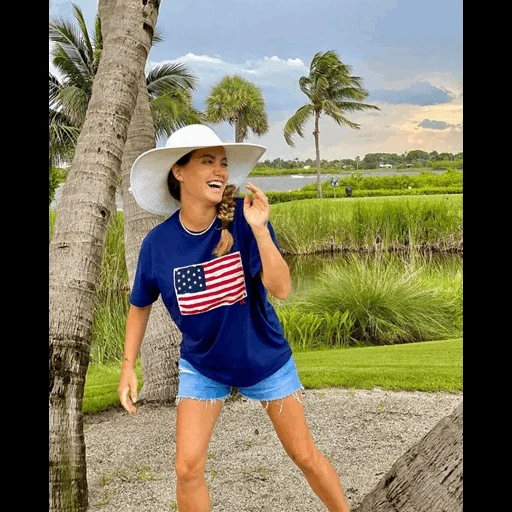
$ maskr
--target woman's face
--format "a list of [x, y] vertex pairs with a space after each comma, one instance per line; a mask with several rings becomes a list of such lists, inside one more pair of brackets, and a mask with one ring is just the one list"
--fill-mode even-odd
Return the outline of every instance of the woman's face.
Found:
[[189, 198], [194, 200], [194, 202], [203, 201], [216, 205], [221, 201], [229, 177], [228, 168], [228, 163], [226, 157], [224, 147], [211, 147], [199, 149], [194, 151], [188, 163], [182, 167], [177, 165], [173, 166], [173, 173], [180, 182], [181, 190], [180, 189], [181, 202], [185, 201]]

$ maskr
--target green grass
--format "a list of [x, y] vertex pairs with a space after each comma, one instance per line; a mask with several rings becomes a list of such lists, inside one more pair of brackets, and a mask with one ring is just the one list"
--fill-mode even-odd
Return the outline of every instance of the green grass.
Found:
[[294, 354], [299, 374], [305, 389], [321, 389], [335, 387], [358, 389], [372, 389], [376, 387], [392, 391], [457, 392], [462, 391], [462, 338], [457, 339], [385, 346], [299, 352]]
[[[434, 341], [387, 346], [328, 349], [295, 352], [294, 356], [302, 383], [306, 389], [342, 388], [351, 389], [371, 389], [378, 387], [387, 390], [399, 391], [462, 392], [462, 338], [450, 340]], [[94, 414], [110, 408], [120, 406], [117, 393], [120, 374], [120, 365], [89, 365], [84, 393], [83, 412], [87, 414]], [[139, 363], [137, 370], [140, 388], [142, 384], [141, 368]]]
[[462, 194], [449, 195], [372, 197], [325, 199], [305, 199], [272, 205], [271, 218], [281, 249], [287, 254], [309, 254], [341, 251], [368, 252], [381, 252], [387, 250], [420, 248], [438, 251], [450, 251], [462, 250]]

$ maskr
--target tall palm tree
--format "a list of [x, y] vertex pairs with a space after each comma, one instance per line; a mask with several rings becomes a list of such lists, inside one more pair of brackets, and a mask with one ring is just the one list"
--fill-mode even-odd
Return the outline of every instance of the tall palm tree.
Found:
[[[130, 122], [135, 106], [139, 79], [143, 74], [158, 13], [158, 1], [142, 3], [136, 0], [116, 0], [112, 33], [106, 40], [104, 54], [99, 64], [74, 156], [59, 206], [49, 251], [49, 414], [49, 512], [86, 512], [88, 508], [87, 474], [82, 412], [83, 398], [91, 347], [95, 289], [99, 281], [103, 251], [109, 219], [115, 210], [115, 182], [119, 174], [120, 164]], [[99, 0], [100, 5], [108, 0]]]
[[268, 119], [265, 109], [265, 102], [260, 87], [238, 75], [227, 75], [218, 84], [214, 85], [206, 99], [206, 109], [205, 113], [207, 121], [213, 123], [220, 123], [226, 121], [235, 128], [235, 142], [242, 142], [247, 138], [249, 128], [255, 135], [260, 136], [268, 132]]
[[299, 86], [302, 92], [308, 97], [309, 103], [299, 108], [286, 123], [284, 129], [284, 137], [289, 146], [294, 147], [292, 137], [296, 134], [304, 138], [303, 130], [307, 122], [313, 118], [314, 124], [313, 133], [316, 153], [317, 189], [317, 197], [322, 198], [320, 166], [319, 133], [319, 120], [323, 114], [330, 116], [339, 126], [347, 126], [353, 129], [360, 129], [360, 125], [349, 120], [344, 116], [348, 112], [354, 112], [368, 110], [380, 110], [377, 106], [368, 104], [362, 102], [369, 94], [362, 86], [362, 78], [351, 75], [352, 69], [349, 65], [342, 63], [334, 49], [329, 51], [316, 53], [311, 62], [308, 76], [302, 76], [299, 80]]
[[[165, 138], [177, 129], [188, 124], [204, 122], [204, 114], [192, 107], [192, 92], [195, 88], [197, 79], [183, 64], [165, 64], [152, 70], [138, 82], [137, 104], [130, 122], [121, 165], [120, 186], [123, 199], [125, 242], [125, 257], [130, 284], [133, 280], [138, 253], [142, 239], [152, 227], [161, 222], [161, 218], [140, 209], [129, 192], [129, 176], [132, 163], [139, 154], [155, 147], [157, 138]], [[74, 13], [79, 31], [71, 24], [60, 21], [50, 22], [50, 36], [56, 45], [53, 51], [54, 63], [64, 76], [62, 86], [54, 76], [50, 80], [52, 97], [77, 98], [73, 101], [64, 102], [59, 106], [65, 110], [68, 105], [79, 126], [91, 95], [92, 82], [100, 61], [103, 42], [107, 35], [115, 1], [101, 2], [95, 24], [94, 37], [89, 36], [80, 9], [74, 6]], [[179, 331], [170, 318], [160, 298], [153, 308], [141, 352], [144, 385], [139, 394], [141, 401], [168, 403], [173, 401], [176, 394], [178, 349], [180, 336]], [[153, 39], [153, 45], [162, 40], [157, 33]], [[81, 84], [86, 90], [78, 90]]]

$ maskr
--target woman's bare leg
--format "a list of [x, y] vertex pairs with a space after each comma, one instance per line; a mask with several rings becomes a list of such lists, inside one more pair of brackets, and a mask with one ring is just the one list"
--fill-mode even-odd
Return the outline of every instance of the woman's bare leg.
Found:
[[260, 402], [267, 411], [279, 438], [286, 452], [297, 466], [301, 469], [311, 487], [330, 512], [349, 512], [349, 507], [344, 494], [340, 480], [334, 468], [327, 458], [319, 451], [315, 444], [306, 421], [300, 391], [281, 400], [267, 401]]
[[181, 398], [177, 406], [176, 447], [176, 455], [175, 466], [177, 481], [177, 504], [180, 512], [210, 512], [211, 508], [209, 493], [204, 475], [208, 447], [215, 424], [223, 405], [223, 400], [210, 401]]

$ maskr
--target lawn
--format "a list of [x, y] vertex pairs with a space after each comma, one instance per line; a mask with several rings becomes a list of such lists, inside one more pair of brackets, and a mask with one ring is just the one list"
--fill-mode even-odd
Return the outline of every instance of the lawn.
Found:
[[[462, 338], [458, 339], [373, 347], [343, 348], [293, 352], [300, 378], [306, 389], [340, 388], [355, 389], [372, 389], [376, 387], [395, 391], [462, 392]], [[120, 365], [90, 365], [87, 374], [84, 394], [83, 413], [94, 414], [112, 407], [119, 407], [117, 389], [120, 373]], [[142, 384], [142, 376], [140, 364], [138, 364], [139, 388]]]

